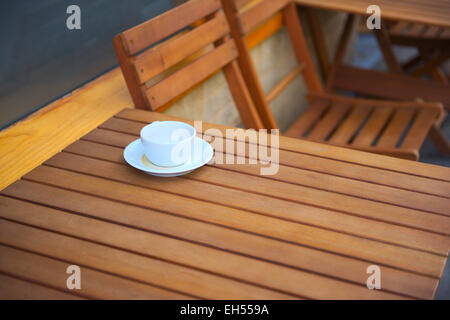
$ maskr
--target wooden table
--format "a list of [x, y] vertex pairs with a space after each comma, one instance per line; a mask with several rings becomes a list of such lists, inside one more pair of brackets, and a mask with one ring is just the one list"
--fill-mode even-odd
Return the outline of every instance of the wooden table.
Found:
[[[280, 168], [275, 176], [259, 176], [259, 165], [208, 165], [186, 176], [174, 178], [158, 178], [141, 173], [124, 163], [122, 153], [125, 146], [137, 138], [141, 127], [152, 121], [172, 118], [157, 113], [128, 109], [121, 112], [1, 192], [0, 199], [0, 298], [164, 298], [261, 299], [334, 298], [376, 299], [433, 298], [444, 268], [450, 245], [450, 169], [284, 137], [280, 137]], [[66, 267], [77, 264], [81, 269], [81, 290], [66, 289]], [[370, 290], [366, 287], [367, 269], [371, 264], [381, 267], [381, 290]], [[214, 127], [223, 131], [227, 127], [203, 124], [203, 130]]]
[[383, 19], [400, 20], [405, 21], [416, 22], [444, 27], [450, 27], [450, 1], [446, 0], [331, 0], [295, 0], [298, 4], [306, 6], [329, 10], [343, 11], [354, 14], [367, 15], [366, 9], [371, 5], [378, 5], [381, 9], [381, 15]]

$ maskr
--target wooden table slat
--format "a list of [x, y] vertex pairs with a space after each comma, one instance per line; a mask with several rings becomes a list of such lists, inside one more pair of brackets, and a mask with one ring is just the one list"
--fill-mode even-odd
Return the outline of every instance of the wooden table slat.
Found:
[[[289, 268], [223, 251], [160, 235], [83, 217], [68, 214], [64, 212], [10, 199], [9, 204], [10, 212], [16, 212], [8, 218], [37, 227], [44, 227], [56, 232], [78, 237], [85, 240], [136, 253], [145, 257], [151, 257], [205, 271], [243, 281], [247, 281], [254, 285], [283, 291], [294, 296], [313, 298], [322, 297], [328, 299], [335, 297], [339, 299], [374, 298], [398, 298], [398, 296], [376, 290], [368, 290], [364, 287]], [[261, 274], [269, 274], [272, 276], [261, 278]], [[303, 286], [298, 286], [299, 282]]]
[[[242, 179], [240, 179], [240, 187], [268, 195], [273, 195], [281, 198], [290, 199], [294, 201], [299, 198], [298, 195], [303, 193], [303, 189], [296, 190], [296, 186], [273, 181], [267, 182], [259, 177], [249, 177], [246, 175], [242, 175]], [[422, 241], [426, 238], [430, 239], [426, 242], [430, 244], [434, 242], [435, 245], [442, 248], [442, 251], [436, 250], [436, 248], [432, 251], [446, 255], [449, 245], [447, 238], [443, 236], [426, 233], [419, 231], [402, 228], [394, 225], [392, 234], [398, 234], [400, 230], [402, 235], [411, 235], [403, 244], [411, 245], [410, 239], [413, 239], [421, 234], [426, 236], [424, 237], [420, 237]], [[213, 168], [205, 168], [201, 172], [195, 173], [189, 177], [193, 179], [205, 182], [212, 181], [216, 181], [217, 184], [221, 183], [223, 185], [233, 185], [233, 178], [236, 176], [227, 170], [216, 170]], [[114, 155], [113, 150], [109, 150], [111, 156], [105, 160], [123, 162], [123, 159], [118, 160], [121, 156], [118, 148], [115, 148], [116, 154]], [[380, 226], [380, 233], [386, 233], [392, 226], [381, 223]], [[279, 191], [279, 193], [268, 193], [265, 189], [264, 185], [269, 183], [270, 189]], [[83, 150], [70, 148], [71, 152], [83, 154]], [[98, 150], [103, 150], [97, 145], [89, 149], [93, 151]], [[371, 222], [370, 227], [372, 229], [376, 228], [376, 223]], [[448, 217], [443, 220], [448, 222]], [[109, 152], [103, 152], [103, 154], [107, 154]], [[98, 153], [96, 157], [101, 157]], [[113, 147], [108, 147], [113, 149]]]
[[[110, 119], [101, 126], [100, 129], [96, 129], [78, 142], [90, 141], [113, 146], [123, 148], [130, 142], [138, 138], [139, 133], [144, 124], [120, 119]], [[315, 158], [287, 151], [280, 150], [279, 162], [282, 168], [289, 167], [296, 167], [290, 168], [292, 172], [296, 172], [300, 169], [305, 169], [312, 173], [318, 173], [327, 175], [331, 179], [336, 179], [343, 175], [353, 179], [347, 181], [352, 184], [363, 182], [359, 179], [355, 181], [354, 175], [347, 174], [351, 170], [333, 171], [328, 164], [332, 163], [329, 159]], [[400, 180], [400, 183], [412, 180], [418, 187], [423, 186], [424, 191], [430, 192], [430, 188], [433, 194], [447, 198], [450, 198], [450, 183], [413, 177], [408, 175], [394, 174], [396, 178]], [[375, 189], [381, 182], [388, 182], [375, 178], [386, 176], [385, 172], [370, 168], [361, 168], [361, 170], [366, 170], [369, 181], [377, 184], [365, 184]], [[235, 150], [236, 155], [249, 157], [248, 148], [249, 143], [247, 141], [245, 151]], [[221, 144], [215, 144], [216, 152], [226, 152], [224, 147], [225, 143]], [[436, 201], [440, 201], [436, 198], [427, 198], [426, 202], [428, 210], [431, 202]], [[351, 168], [355, 170], [355, 165], [342, 164], [339, 168]], [[391, 183], [392, 186], [396, 192], [402, 192], [395, 183]], [[346, 188], [349, 192], [356, 193], [359, 191], [352, 188]], [[127, 133], [121, 134], [120, 127], [125, 127]], [[417, 200], [416, 194], [414, 197], [409, 197], [408, 202]], [[239, 170], [242, 166], [227, 166]], [[327, 188], [333, 188], [334, 184], [329, 183]], [[276, 178], [280, 175], [268, 176], [268, 178]], [[316, 163], [316, 167], [309, 166], [310, 163]], [[113, 132], [101, 130], [104, 129], [114, 130]], [[413, 192], [417, 193], [420, 188], [416, 188]], [[389, 200], [396, 201], [397, 197]], [[256, 166], [258, 171], [261, 166]], [[303, 184], [303, 180], [297, 180]], [[444, 207], [448, 207], [448, 201]], [[88, 153], [90, 148], [85, 149]], [[416, 203], [413, 205], [417, 206], [420, 204]]]
[[[68, 260], [82, 267], [100, 268], [105, 271], [134, 280], [167, 288], [198, 297], [212, 297], [216, 299], [227, 297], [239, 297], [239, 299], [289, 299], [294, 297], [263, 288], [232, 280], [171, 263], [122, 250], [40, 229], [35, 228], [21, 224], [0, 219], [0, 227], [3, 231], [0, 235], [0, 242], [51, 257], [57, 259]], [[17, 233], [25, 235], [17, 238]]]
[[[47, 163], [58, 168], [68, 168], [74, 171], [91, 175], [95, 175], [95, 168], [101, 168], [102, 173], [100, 177], [128, 184], [174, 194], [228, 207], [249, 211], [289, 221], [299, 222], [341, 231], [366, 237], [384, 240], [389, 239], [396, 243], [414, 247], [416, 243], [410, 240], [413, 239], [422, 245], [421, 249], [427, 249], [440, 254], [446, 254], [449, 247], [449, 243], [444, 236], [406, 229], [384, 223], [379, 226], [376, 222], [360, 218], [374, 218], [377, 213], [388, 222], [398, 218], [398, 224], [404, 221], [404, 226], [417, 228], [423, 226], [434, 232], [447, 232], [450, 218], [408, 209], [388, 205], [378, 206], [378, 202], [372, 206], [364, 204], [368, 207], [355, 212], [359, 217], [345, 214], [332, 209], [292, 202], [257, 194], [253, 192], [224, 187], [193, 180], [180, 178], [175, 186], [163, 179], [148, 180], [132, 171], [127, 167], [112, 163], [63, 153], [55, 157]], [[41, 168], [28, 174], [27, 179], [42, 179], [48, 183], [58, 183], [43, 176], [46, 170], [52, 172], [53, 169]], [[251, 182], [251, 178], [245, 176], [238, 180], [243, 184]], [[355, 198], [350, 200], [342, 199], [341, 204], [350, 204], [359, 199]], [[385, 217], [382, 210], [388, 210], [392, 215]], [[226, 171], [218, 171], [225, 174], [234, 174]], [[408, 235], [412, 233], [417, 233], [412, 238]], [[292, 190], [295, 186], [288, 185]], [[322, 194], [323, 198], [330, 195]], [[214, 194], [214, 198], [211, 198], [210, 194]], [[339, 198], [333, 201], [339, 202]]]
[[83, 299], [75, 295], [63, 292], [34, 283], [13, 277], [5, 275], [0, 273], [0, 299], [5, 300], [74, 300]]
[[[87, 268], [82, 268], [81, 273], [81, 288], [76, 291], [77, 295], [87, 298], [100, 299], [192, 299], [194, 297], [174, 292], [161, 288], [122, 278]], [[75, 291], [67, 289], [66, 282], [68, 275], [65, 271], [69, 265], [74, 264], [70, 261], [60, 261], [32, 253], [0, 245], [0, 271], [19, 278], [39, 283], [46, 286], [56, 288], [69, 294], [71, 294]], [[30, 266], [39, 266], [39, 268], [30, 268]]]
[[[313, 155], [316, 162], [318, 157], [334, 160], [335, 163], [344, 162], [365, 166], [364, 170], [371, 167], [389, 171], [405, 173], [409, 175], [409, 179], [413, 179], [417, 176], [442, 181], [450, 182], [450, 168], [426, 164], [364, 152], [323, 144], [308, 141], [294, 138], [280, 137], [279, 149], [304, 154]], [[169, 120], [182, 121], [193, 124], [193, 120], [170, 116], [138, 110], [133, 110], [125, 109], [118, 113], [115, 117], [124, 119], [137, 121], [148, 124], [153, 121]], [[227, 126], [203, 123], [202, 127], [203, 131], [212, 128], [217, 129], [224, 133], [226, 129], [232, 128]], [[358, 174], [361, 180], [366, 174]], [[434, 189], [429, 187], [428, 189]], [[448, 190], [448, 187], [444, 189]]]
[[[199, 221], [161, 211], [152, 210], [53, 187], [32, 182], [23, 181], [8, 193], [15, 198], [40, 203], [50, 207], [77, 213], [90, 217], [178, 238], [224, 250], [258, 258], [263, 257], [273, 262], [334, 277], [363, 285], [367, 282], [366, 275], [360, 271], [367, 268], [367, 262], [279, 240], [214, 224], [207, 221]], [[432, 278], [418, 275], [387, 267], [383, 267], [384, 289], [394, 292], [425, 299], [431, 295], [437, 284], [437, 280]], [[333, 264], [329, 264], [329, 260], [333, 260]], [[127, 211], [127, 215], [122, 214]]]
[[[239, 225], [239, 230], [246, 230], [253, 228], [265, 228], [266, 234], [271, 235], [275, 234], [279, 238], [286, 239], [319, 248], [372, 261], [378, 261], [383, 264], [437, 277], [442, 272], [444, 257], [429, 253], [396, 246], [360, 237], [355, 237], [339, 231], [333, 231], [293, 222], [234, 208], [200, 200], [169, 193], [112, 181], [44, 166], [35, 170], [26, 176], [26, 179], [78, 191], [84, 192], [150, 208], [180, 213], [188, 216], [199, 215], [205, 220], [205, 213], [207, 218], [222, 221], [228, 225]], [[395, 254], [385, 255], [388, 251]], [[231, 214], [236, 220], [230, 218]], [[254, 226], [246, 226], [251, 223]], [[289, 230], [292, 234], [286, 234]]]

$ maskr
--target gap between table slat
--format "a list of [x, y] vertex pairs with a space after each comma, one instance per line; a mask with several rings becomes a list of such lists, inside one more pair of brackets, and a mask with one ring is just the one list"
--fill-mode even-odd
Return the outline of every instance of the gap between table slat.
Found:
[[[5, 218], [30, 226], [56, 232], [61, 235], [72, 237], [117, 249], [140, 255], [148, 259], [154, 259], [226, 278], [230, 281], [238, 281], [240, 285], [246, 284], [286, 293], [299, 297], [331, 299], [333, 297], [339, 299], [393, 299], [400, 298], [399, 296], [377, 290], [369, 290], [365, 287], [289, 268], [210, 248], [160, 235], [71, 214], [58, 210], [10, 199], [10, 210], [15, 213]], [[265, 277], [268, 273], [271, 277]]]
[[[391, 171], [384, 169], [327, 158], [298, 151], [289, 150], [280, 146], [279, 152], [281, 164], [332, 175], [389, 186], [401, 189], [437, 195], [450, 198], [450, 183], [446, 181], [438, 180], [420, 176], [411, 175], [406, 173]], [[139, 128], [143, 127], [146, 123], [130, 120], [118, 118], [111, 118], [99, 127], [102, 129], [95, 129], [81, 139], [85, 139], [93, 134], [98, 130], [105, 129], [110, 131], [112, 136], [115, 132], [127, 134], [139, 135]], [[389, 175], [390, 179], [386, 176]]]
[[[450, 169], [434, 165], [426, 164], [390, 157], [343, 148], [321, 144], [299, 139], [284, 137], [280, 137], [280, 149], [307, 154], [320, 158], [320, 157], [338, 161], [344, 162], [396, 172], [402, 172], [414, 176], [421, 176], [431, 179], [450, 182]], [[144, 124], [157, 120], [174, 120], [186, 122], [192, 124], [194, 120], [171, 116], [163, 114], [134, 109], [127, 109], [119, 112], [112, 118], [120, 118], [140, 122]], [[227, 129], [234, 129], [236, 128], [203, 122], [203, 130], [210, 128], [215, 128], [223, 131]]]
[[[366, 262], [318, 250], [233, 229], [164, 212], [142, 208], [101, 198], [23, 180], [18, 183], [13, 190], [9, 190], [8, 196], [19, 199], [80, 215], [146, 231], [164, 235], [223, 250], [296, 268], [341, 280], [345, 280], [366, 286], [366, 275], [364, 271], [369, 264]], [[438, 280], [383, 266], [383, 288], [394, 293], [398, 293], [425, 299], [432, 296]], [[333, 260], [333, 265], [328, 264], [329, 260]], [[127, 212], [125, 217], [122, 212]]]
[[0, 299], [5, 300], [82, 300], [86, 298], [49, 287], [33, 281], [34, 282], [27, 281], [15, 276], [0, 272]]
[[[438, 229], [425, 229], [432, 232], [438, 232], [439, 228], [442, 232], [447, 232], [448, 228], [446, 226], [449, 222], [450, 220], [445, 216], [430, 214], [427, 223], [430, 223], [430, 219], [434, 220], [437, 219], [435, 225]], [[358, 209], [355, 213], [355, 208], [351, 211], [340, 209], [333, 208], [321, 205], [317, 205], [317, 203], [315, 204], [310, 201], [306, 201], [305, 203], [304, 199], [301, 203], [302, 204], [311, 205], [314, 207], [319, 207], [324, 208], [329, 210], [333, 210], [350, 214], [354, 214], [358, 215]], [[407, 212], [413, 215], [410, 217], [417, 216], [418, 213], [419, 215], [419, 211], [396, 206], [389, 206], [389, 210], [394, 211], [399, 213], [397, 214], [404, 214]], [[372, 204], [375, 205], [375, 203], [380, 206], [381, 211], [387, 204], [381, 203], [378, 204], [378, 202], [373, 203], [373, 200], [367, 200], [367, 201], [357, 198], [355, 198], [354, 202], [364, 202], [365, 208], [366, 211]], [[412, 227], [417, 227], [417, 225], [412, 225], [411, 223], [407, 224], [403, 223], [403, 224], [399, 223], [396, 219], [392, 221], [393, 217], [391, 219], [387, 221], [387, 222], [395, 224], [399, 224]], [[366, 213], [365, 218], [369, 217], [383, 221], [386, 221], [381, 218], [380, 217], [376, 218], [372, 215]], [[323, 191], [323, 194], [321, 191], [317, 191], [319, 195], [326, 196], [328, 191]], [[278, 181], [268, 180], [268, 183], [272, 183], [272, 185], [276, 183], [280, 184], [279, 183]], [[202, 169], [204, 173], [207, 170], [211, 170], [212, 168], [207, 167]], [[208, 183], [208, 179], [202, 179], [202, 181], [200, 182]], [[195, 175], [201, 173], [194, 173], [189, 176], [193, 177], [197, 177]], [[58, 158], [59, 157], [64, 157], [61, 155], [56, 155], [54, 159]], [[97, 159], [102, 157], [102, 155], [97, 155]], [[291, 188], [296, 188], [294, 187], [301, 188], [298, 186], [291, 186]], [[373, 210], [374, 214], [375, 214], [379, 211], [375, 210]], [[421, 224], [418, 225], [419, 229], [422, 225], [422, 221], [421, 220]], [[247, 190], [242, 190], [240, 191], [247, 192], [251, 192]], [[54, 160], [50, 159], [47, 163], [54, 161]], [[118, 163], [124, 163], [123, 159]], [[253, 179], [259, 179], [259, 177], [253, 177]], [[308, 193], [309, 189], [302, 189], [307, 191]], [[347, 209], [349, 205], [352, 206], [352, 204], [348, 204]], [[98, 151], [99, 150], [94, 150], [94, 152]], [[209, 179], [211, 179], [211, 176], [209, 176]], [[225, 185], [224, 188], [228, 188]], [[347, 197], [343, 195], [342, 195], [342, 197]], [[61, 167], [60, 163], [58, 166]], [[221, 187], [223, 186], [219, 186], [217, 187]], [[439, 219], [439, 223], [437, 223], [438, 221]], [[173, 186], [177, 187], [176, 185]], [[289, 199], [292, 200], [293, 198]]]
[[[348, 192], [337, 192], [338, 193], [394, 204], [415, 209], [420, 209], [424, 211], [433, 212], [439, 214], [450, 215], [450, 199], [439, 195], [421, 194], [420, 192], [401, 189], [393, 187], [370, 183], [364, 181], [347, 178], [352, 180], [346, 181], [347, 186], [346, 190], [351, 190], [355, 193], [362, 193], [366, 192], [366, 196], [360, 196], [357, 194], [348, 194]], [[125, 133], [122, 137], [118, 132], [113, 131], [112, 138], [108, 128], [105, 129], [101, 128], [95, 130], [90, 134], [84, 137], [80, 141], [86, 140], [97, 143], [123, 148], [132, 141], [139, 136], [129, 137]], [[388, 197], [380, 195], [378, 198], [367, 196], [367, 191], [360, 187], [349, 185], [352, 183], [365, 183], [368, 189], [390, 188], [391, 192]], [[323, 186], [318, 188], [311, 185], [305, 184], [304, 179], [300, 179], [294, 183], [310, 188], [336, 192], [333, 188], [335, 185], [331, 180], [327, 187]], [[252, 168], [239, 165], [233, 167], [229, 166], [231, 170], [247, 173], [244, 169]], [[299, 169], [304, 170], [303, 168], [293, 167], [283, 164], [278, 165], [283, 169], [289, 169], [294, 172]], [[245, 159], [249, 159], [249, 144], [246, 143], [244, 152]], [[225, 148], [219, 146], [216, 152], [222, 154]], [[277, 175], [271, 176], [261, 176], [268, 179], [277, 179]], [[408, 193], [411, 194], [414, 192], [414, 196], [401, 199], [402, 194], [404, 198]], [[259, 164], [253, 166], [258, 169], [264, 166]], [[343, 178], [335, 176], [331, 176], [332, 179], [336, 179]], [[397, 192], [396, 197], [391, 197], [393, 192]], [[324, 176], [327, 173], [318, 172]], [[417, 206], [413, 208], [414, 202]], [[280, 153], [280, 158], [284, 155]], [[302, 163], [298, 159], [297, 163]], [[317, 183], [316, 179], [313, 181]], [[107, 132], [102, 130], [108, 130]]]
[[[197, 216], [201, 219], [211, 219], [246, 230], [255, 228], [260, 234], [260, 228], [266, 229], [269, 234], [288, 241], [304, 243], [317, 248], [334, 251], [344, 255], [355, 256], [371, 261], [378, 261], [390, 266], [403, 268], [415, 272], [439, 277], [442, 272], [445, 257], [381, 242], [346, 234], [341, 231], [335, 231], [323, 228], [319, 228], [300, 222], [283, 220], [257, 213], [242, 210], [213, 203], [205, 203], [204, 201], [188, 198], [164, 191], [159, 191], [123, 183], [46, 166], [42, 166], [28, 174], [25, 179], [110, 199], [148, 208], [158, 208], [163, 210], [189, 216]], [[384, 250], [392, 252], [389, 256], [384, 256]], [[228, 218], [234, 213], [233, 219]], [[416, 260], [421, 256], [420, 263]]]
[[[117, 248], [71, 236], [13, 221], [0, 218], [0, 243], [5, 243], [12, 246], [31, 251], [53, 258], [65, 260], [71, 260], [80, 267], [85, 266], [99, 270], [120, 275], [140, 282], [164, 287], [199, 298], [225, 299], [229, 298], [240, 299], [292, 299], [294, 296], [241, 282], [177, 264]], [[21, 233], [23, 237], [16, 237]]]
[[[97, 299], [194, 299], [194, 297], [167, 290], [166, 288], [162, 288], [149, 285], [94, 270], [83, 266], [81, 269], [81, 288], [74, 291], [86, 298]], [[0, 254], [2, 258], [0, 261], [0, 272], [4, 272], [27, 281], [31, 279], [41, 284], [71, 294], [72, 290], [67, 289], [66, 284], [67, 277], [70, 276], [66, 272], [67, 266], [75, 264], [70, 261], [63, 261], [46, 257], [38, 254], [3, 245], [0, 245]]]

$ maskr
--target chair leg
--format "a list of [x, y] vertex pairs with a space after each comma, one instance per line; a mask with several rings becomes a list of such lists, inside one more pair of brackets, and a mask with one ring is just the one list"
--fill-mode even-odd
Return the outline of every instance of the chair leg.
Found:
[[442, 70], [440, 68], [436, 68], [432, 73], [432, 76], [435, 80], [445, 84], [449, 85], [449, 80]]
[[328, 51], [325, 44], [324, 35], [316, 10], [312, 8], [305, 7], [304, 10], [307, 20], [306, 20], [311, 33], [314, 46], [317, 56], [319, 60], [319, 64], [321, 71], [323, 79], [327, 81], [330, 67], [330, 63], [328, 55]]
[[450, 143], [441, 131], [437, 124], [433, 124], [433, 125], [430, 130], [429, 135], [430, 138], [433, 143], [440, 152], [447, 155], [450, 155]]
[[326, 85], [326, 91], [333, 93], [334, 89], [334, 84], [336, 76], [337, 70], [342, 64], [348, 45], [355, 20], [355, 14], [348, 14], [344, 28], [339, 41], [338, 47], [335, 54], [333, 62], [329, 71], [327, 80]]
[[419, 77], [428, 74], [432, 74], [433, 71], [450, 58], [450, 51], [446, 52], [443, 52], [437, 51], [432, 54], [429, 55], [423, 66], [413, 72], [412, 74]]
[[407, 72], [411, 70], [411, 69], [415, 67], [420, 63], [422, 62], [422, 59], [420, 55], [417, 55], [415, 56], [401, 66], [403, 70]]
[[443, 154], [450, 155], [450, 143], [440, 129], [441, 126], [447, 115], [447, 112], [444, 111], [441, 115], [436, 121], [431, 128], [429, 134], [429, 136], [431, 140], [438, 150]]
[[447, 111], [445, 111], [441, 113], [441, 114], [436, 120], [430, 129], [430, 131], [428, 135], [430, 138], [433, 144], [435, 145], [439, 152], [443, 154], [450, 155], [450, 143], [440, 129], [441, 126], [447, 115]]
[[374, 33], [385, 61], [388, 67], [389, 71], [393, 73], [402, 74], [403, 72], [402, 68], [398, 62], [393, 50], [392, 44], [386, 27], [383, 22], [381, 29], [374, 29]]

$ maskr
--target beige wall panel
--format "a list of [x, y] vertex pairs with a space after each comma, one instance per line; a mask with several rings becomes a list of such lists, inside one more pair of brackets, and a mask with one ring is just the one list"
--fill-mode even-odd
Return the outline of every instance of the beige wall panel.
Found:
[[[227, 86], [224, 75], [220, 72], [198, 87], [182, 99], [178, 101], [165, 111], [166, 114], [174, 115], [194, 119], [201, 119], [209, 122], [234, 126], [242, 126], [240, 119]], [[283, 28], [254, 48], [251, 52], [255, 67], [264, 90], [267, 93], [285, 76], [296, 66], [297, 62], [288, 36], [287, 29]], [[271, 109], [281, 130], [286, 130], [290, 125], [308, 106], [305, 96], [307, 91], [301, 76], [295, 80], [277, 97], [271, 103]], [[335, 51], [345, 22], [346, 14], [320, 11], [319, 15], [331, 61]], [[303, 23], [307, 40], [317, 69], [318, 70], [317, 60], [312, 45], [312, 41], [307, 26]], [[345, 60], [351, 62], [351, 49]], [[302, 22], [306, 20], [301, 13]]]

